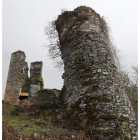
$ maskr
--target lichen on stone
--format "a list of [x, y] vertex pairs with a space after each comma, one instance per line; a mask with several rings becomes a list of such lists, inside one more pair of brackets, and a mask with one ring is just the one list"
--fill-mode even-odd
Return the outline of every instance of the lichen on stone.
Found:
[[30, 80], [30, 84], [36, 84], [40, 83], [40, 89], [44, 89], [44, 82], [42, 77], [39, 77], [35, 78], [30, 78], [29, 82]]

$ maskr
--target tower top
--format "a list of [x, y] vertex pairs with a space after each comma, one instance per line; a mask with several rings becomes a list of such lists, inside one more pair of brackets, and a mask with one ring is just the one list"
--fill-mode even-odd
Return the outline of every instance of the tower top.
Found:
[[26, 56], [24, 52], [20, 50], [17, 51], [12, 53], [12, 55], [24, 54]]

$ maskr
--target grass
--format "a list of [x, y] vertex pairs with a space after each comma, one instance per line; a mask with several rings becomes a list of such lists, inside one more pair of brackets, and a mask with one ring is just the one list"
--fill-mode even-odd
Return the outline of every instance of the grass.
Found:
[[[94, 133], [91, 135], [86, 135], [87, 128], [84, 124], [86, 130], [70, 121], [69, 115], [70, 116], [66, 110], [66, 109], [62, 103], [59, 104], [60, 107], [56, 106], [55, 108], [42, 108], [38, 105], [27, 107], [28, 106], [23, 107], [17, 106], [13, 106], [3, 102], [2, 106], [3, 114], [2, 113], [3, 129], [3, 139], [6, 140], [18, 140], [24, 137], [24, 139], [31, 140], [82, 140], [97, 140], [96, 138], [98, 137], [95, 130], [95, 136]], [[125, 121], [125, 122], [130, 121], [126, 118], [122, 117], [120, 118], [122, 122]], [[114, 116], [108, 116], [108, 118], [113, 119], [114, 119]], [[62, 115], [62, 117], [58, 118], [58, 116]], [[86, 108], [90, 111], [91, 108]], [[85, 102], [87, 101], [86, 99]], [[63, 111], [63, 116], [62, 114]]]
[[17, 107], [7, 104], [4, 103], [3, 106], [3, 115], [2, 120], [9, 123], [15, 130], [18, 134], [26, 134], [37, 133], [38, 129], [37, 126], [34, 125], [34, 121], [32, 120], [30, 120], [30, 119], [26, 113], [20, 113], [20, 115], [19, 116], [15, 116], [11, 115], [11, 112], [15, 110], [14, 109]]
[[[17, 109], [19, 108], [20, 107], [10, 105], [6, 103], [3, 103], [2, 106], [3, 113], [2, 116], [2, 120], [5, 124], [6, 123], [14, 129], [14, 132], [11, 132], [10, 138], [12, 138], [10, 140], [14, 139], [15, 135], [29, 136], [38, 137], [38, 140], [41, 140], [43, 136], [44, 138], [44, 140], [48, 138], [52, 138], [49, 140], [58, 140], [61, 138], [59, 137], [70, 140], [75, 138], [78, 140], [82, 139], [83, 137], [88, 140], [89, 139], [85, 137], [84, 131], [80, 130], [76, 130], [72, 129], [68, 126], [66, 126], [66, 122], [63, 119], [59, 120], [57, 119], [57, 115], [62, 111], [62, 107], [61, 109], [52, 109], [36, 110], [36, 108], [32, 108], [32, 110], [31, 111], [29, 107]], [[10, 113], [16, 111], [18, 110], [19, 113], [18, 114]], [[3, 129], [4, 136], [7, 131]], [[35, 113], [39, 111], [40, 112], [39, 114]]]

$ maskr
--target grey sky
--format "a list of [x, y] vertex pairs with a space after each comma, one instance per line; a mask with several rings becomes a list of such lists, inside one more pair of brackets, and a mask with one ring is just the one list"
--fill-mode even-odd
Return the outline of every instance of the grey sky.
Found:
[[127, 71], [130, 71], [132, 65], [137, 66], [138, 60], [137, 61], [138, 53], [137, 55], [138, 47], [137, 49], [138, 43], [138, 11], [137, 0], [76, 0], [50, 0], [52, 1], [46, 0], [3, 0], [2, 7], [3, 5], [2, 18], [2, 27], [3, 31], [2, 35], [3, 59], [2, 58], [3, 64], [3, 83], [2, 87], [3, 87], [2, 93], [4, 98], [4, 94], [6, 83], [9, 66], [11, 54], [15, 51], [20, 50], [24, 51], [26, 55], [26, 61], [28, 62], [28, 66], [30, 67], [30, 63], [36, 61], [43, 61], [43, 76], [45, 88], [54, 88], [61, 89], [63, 84], [63, 80], [62, 80], [61, 76], [63, 72], [55, 68], [53, 64], [53, 61], [49, 59], [47, 49], [42, 46], [48, 43], [47, 38], [44, 32], [45, 25], [49, 21], [51, 21], [61, 13], [61, 9], [73, 10], [78, 6], [85, 5], [93, 8], [96, 12], [105, 17], [110, 25], [112, 32], [112, 37], [114, 38], [114, 42], [117, 47], [122, 52], [123, 59], [122, 61], [124, 66], [126, 67]]

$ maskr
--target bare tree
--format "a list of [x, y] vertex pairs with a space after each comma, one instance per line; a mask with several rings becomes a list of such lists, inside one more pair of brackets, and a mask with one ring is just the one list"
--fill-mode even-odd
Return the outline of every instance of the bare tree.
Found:
[[134, 76], [130, 77], [128, 72], [124, 71], [121, 71], [122, 78], [126, 91], [131, 102], [132, 106], [134, 110], [135, 116], [136, 114], [136, 119], [138, 119], [138, 67], [134, 66], [132, 66], [132, 68], [134, 72], [133, 71], [133, 75]]
[[60, 44], [58, 35], [55, 24], [55, 20], [51, 21], [53, 22], [49, 22], [45, 28], [45, 34], [47, 35], [49, 42], [49, 44], [45, 46], [49, 48], [49, 54], [50, 58], [54, 60], [55, 67], [60, 68], [58, 69], [63, 69], [63, 61], [61, 57], [61, 46]]
[[[55, 67], [60, 68], [58, 69], [63, 69], [64, 66], [61, 54], [61, 46], [59, 40], [58, 32], [57, 32], [55, 23], [56, 19], [55, 18], [52, 22], [48, 22], [47, 26], [45, 28], [45, 34], [47, 35], [49, 42], [49, 44], [45, 46], [49, 48], [49, 54], [50, 58], [54, 60]], [[118, 70], [120, 70], [120, 63], [119, 58], [120, 58], [118, 54], [118, 49], [117, 51], [115, 44], [114, 46], [113, 39], [111, 33], [110, 27], [108, 23], [107, 23], [105, 18], [103, 17], [101, 18], [98, 14], [100, 21], [100, 26], [102, 33], [103, 31], [108, 41], [108, 45], [109, 45], [110, 52], [113, 58], [115, 63], [117, 66]], [[61, 9], [61, 14], [62, 14], [68, 11], [65, 9]], [[77, 17], [78, 19], [78, 15], [77, 13]]]

